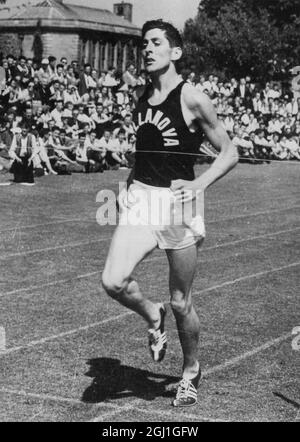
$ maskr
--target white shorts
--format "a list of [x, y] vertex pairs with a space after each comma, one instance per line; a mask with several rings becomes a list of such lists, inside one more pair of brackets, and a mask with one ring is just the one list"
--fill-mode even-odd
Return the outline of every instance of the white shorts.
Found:
[[192, 245], [200, 243], [205, 237], [204, 212], [204, 195], [203, 193], [196, 199], [186, 202], [178, 201], [170, 189], [150, 186], [135, 180], [130, 186], [128, 190], [121, 194], [119, 199], [120, 213], [119, 225], [144, 226], [151, 231], [160, 249], [183, 249]]

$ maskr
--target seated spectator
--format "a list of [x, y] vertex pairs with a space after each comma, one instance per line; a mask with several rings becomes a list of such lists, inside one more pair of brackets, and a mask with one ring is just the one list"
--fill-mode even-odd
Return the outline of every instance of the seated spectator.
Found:
[[272, 143], [266, 139], [264, 130], [260, 129], [258, 129], [254, 138], [254, 151], [255, 157], [262, 160], [266, 160], [268, 161], [271, 151], [272, 145]]
[[113, 141], [109, 149], [111, 154], [110, 159], [110, 165], [114, 167], [118, 166], [122, 168], [127, 168], [128, 166], [128, 162], [126, 158], [126, 154], [129, 148], [128, 144], [126, 140], [126, 135], [125, 131], [121, 129], [118, 133], [117, 138], [113, 140]]
[[54, 77], [54, 80], [57, 80], [61, 84], [67, 85], [67, 81], [65, 72], [64, 67], [62, 64], [58, 64], [56, 68], [56, 73]]
[[93, 159], [89, 158], [87, 154], [88, 150], [86, 140], [86, 135], [83, 133], [79, 135], [79, 137], [75, 153], [76, 157], [76, 162], [80, 165], [84, 166], [85, 172], [88, 173], [90, 172], [90, 167], [96, 163]]
[[234, 135], [232, 140], [233, 144], [237, 147], [240, 158], [243, 162], [250, 159], [254, 157], [254, 146], [252, 141], [247, 133], [243, 133], [242, 129], [239, 127], [234, 126]]
[[250, 113], [249, 118], [249, 123], [247, 127], [246, 128], [246, 132], [249, 134], [256, 131], [259, 127], [259, 125], [257, 119], [255, 117], [254, 113]]
[[123, 132], [124, 130], [125, 134], [126, 140], [128, 140], [129, 136], [136, 133], [135, 132], [134, 126], [132, 120], [132, 116], [130, 113], [125, 115], [124, 120], [121, 124], [121, 126], [116, 128], [113, 133], [113, 138], [116, 138], [121, 129]]
[[102, 85], [109, 88], [118, 86], [119, 82], [117, 81], [115, 76], [116, 74], [116, 69], [113, 67], [109, 67], [105, 77], [105, 79]]
[[14, 176], [14, 182], [19, 183], [23, 185], [34, 185], [33, 163], [33, 159], [37, 154], [37, 150], [36, 139], [34, 135], [29, 132], [29, 127], [25, 124], [21, 124], [21, 133], [14, 135], [11, 146], [9, 151], [9, 155], [13, 162], [12, 165], [11, 170]]
[[271, 139], [272, 145], [273, 158], [276, 160], [286, 160], [288, 157], [288, 152], [284, 145], [280, 141], [280, 134], [275, 132], [274, 132], [272, 136], [272, 141]]
[[42, 172], [37, 174], [40, 176], [50, 173], [57, 176], [57, 172], [53, 169], [49, 158], [47, 149], [50, 133], [48, 129], [43, 129], [40, 136], [37, 137], [37, 155], [33, 158], [33, 162], [35, 173], [37, 170]]
[[95, 123], [93, 119], [89, 116], [87, 114], [85, 111], [85, 107], [83, 104], [79, 104], [78, 107], [78, 111], [77, 120], [79, 123], [79, 127], [83, 128], [84, 125], [87, 124], [89, 125], [89, 129], [95, 129]]
[[136, 136], [135, 134], [131, 134], [128, 138], [128, 149], [125, 154], [125, 157], [127, 161], [127, 165], [129, 168], [133, 168], [135, 163], [136, 142]]
[[105, 159], [108, 165], [110, 165], [111, 161], [111, 152], [113, 149], [113, 145], [112, 134], [110, 129], [106, 128], [104, 131], [103, 135], [97, 144], [97, 148], [104, 152], [105, 154]]
[[13, 133], [6, 127], [5, 123], [0, 123], [0, 171], [4, 171], [7, 172], [10, 170], [11, 164], [11, 159], [9, 155], [9, 151], [12, 141], [13, 137]]
[[56, 127], [62, 128], [63, 124], [62, 122], [63, 106], [63, 101], [59, 99], [55, 101], [55, 106], [54, 110], [50, 113], [52, 121], [53, 119]]
[[135, 64], [129, 63], [126, 70], [123, 74], [122, 78], [123, 82], [124, 83], [128, 86], [130, 86], [134, 88], [137, 86], [136, 69], [134, 65]]
[[295, 135], [291, 134], [292, 135], [288, 138], [287, 139], [286, 144], [288, 151], [290, 161], [291, 160], [300, 160], [300, 155], [299, 138]]
[[51, 80], [51, 75], [48, 69], [49, 64], [49, 60], [46, 58], [44, 58], [41, 63], [41, 67], [40, 68], [37, 72], [36, 74], [39, 79], [40, 83], [45, 83], [43, 84], [49, 85], [49, 84]]
[[50, 86], [50, 96], [48, 100], [51, 107], [52, 109], [56, 105], [57, 101], [61, 101], [63, 103], [64, 98], [64, 94], [62, 91], [60, 87], [60, 83], [58, 80], [54, 80]]
[[[90, 135], [85, 140], [85, 144], [87, 151], [87, 157], [89, 160], [93, 160], [94, 165], [91, 162], [89, 166], [89, 171], [91, 171], [98, 172], [96, 171], [103, 172], [107, 167], [106, 161], [105, 159], [106, 153], [106, 149], [102, 147], [101, 146], [100, 142], [101, 141], [96, 138], [96, 133], [95, 131], [91, 131]], [[90, 166], [92, 164], [94, 167]]]
[[75, 159], [71, 159], [72, 152], [75, 148], [75, 144], [69, 144], [61, 134], [61, 130], [57, 127], [55, 127], [50, 135], [48, 142], [48, 148], [50, 151], [49, 158], [53, 168], [59, 175], [69, 175], [73, 172], [81, 172], [85, 170], [83, 167], [78, 165]]
[[77, 87], [79, 82], [80, 82], [80, 79], [75, 75], [74, 68], [72, 65], [69, 65], [67, 68], [66, 73], [67, 87], [69, 86], [73, 86]]

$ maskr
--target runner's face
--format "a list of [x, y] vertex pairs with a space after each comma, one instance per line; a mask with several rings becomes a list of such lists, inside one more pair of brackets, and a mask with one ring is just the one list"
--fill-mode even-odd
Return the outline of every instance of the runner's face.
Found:
[[144, 58], [145, 64], [145, 68], [148, 73], [153, 73], [167, 68], [170, 64], [173, 59], [174, 51], [175, 48], [171, 48], [168, 40], [165, 35], [164, 31], [160, 29], [152, 29], [147, 32], [144, 37], [142, 47], [142, 53]]

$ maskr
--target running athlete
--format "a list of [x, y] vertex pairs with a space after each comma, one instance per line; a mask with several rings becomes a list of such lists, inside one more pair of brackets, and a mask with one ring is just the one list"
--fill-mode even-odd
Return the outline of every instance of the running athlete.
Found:
[[[166, 310], [162, 303], [155, 303], [143, 296], [136, 281], [131, 276], [137, 265], [157, 247], [166, 250], [170, 270], [169, 280], [171, 307], [175, 317], [183, 355], [183, 370], [176, 396], [172, 403], [176, 408], [196, 405], [201, 372], [198, 360], [198, 346], [200, 330], [200, 323], [192, 302], [191, 288], [197, 264], [197, 251], [205, 235], [203, 218], [195, 204], [207, 188], [230, 171], [238, 161], [237, 151], [217, 118], [213, 105], [207, 96], [183, 81], [176, 69], [176, 64], [182, 56], [182, 39], [176, 28], [161, 20], [145, 22], [142, 32], [143, 46], [142, 51], [146, 69], [152, 82], [141, 92], [134, 114], [134, 122], [137, 128], [136, 161], [132, 179], [128, 184], [127, 199], [121, 206], [120, 219], [112, 240], [102, 278], [103, 285], [108, 295], [144, 318], [149, 328], [149, 346], [154, 361], [161, 362], [166, 354], [167, 341], [164, 325]], [[204, 134], [220, 153], [210, 168], [199, 177], [195, 178], [193, 167]], [[184, 212], [181, 223], [176, 222], [176, 214]]]

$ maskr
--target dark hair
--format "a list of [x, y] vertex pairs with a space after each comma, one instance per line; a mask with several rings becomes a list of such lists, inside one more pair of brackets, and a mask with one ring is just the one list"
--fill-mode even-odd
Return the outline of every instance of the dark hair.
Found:
[[50, 130], [47, 128], [42, 128], [40, 132], [40, 136], [44, 137], [46, 135], [50, 134]]
[[166, 22], [161, 19], [157, 20], [154, 20], [148, 21], [143, 25], [142, 32], [142, 39], [144, 38], [145, 34], [149, 31], [153, 29], [160, 29], [165, 32], [165, 35], [169, 42], [171, 47], [178, 47], [182, 48], [183, 47], [183, 43], [182, 38], [178, 30], [170, 23]]

